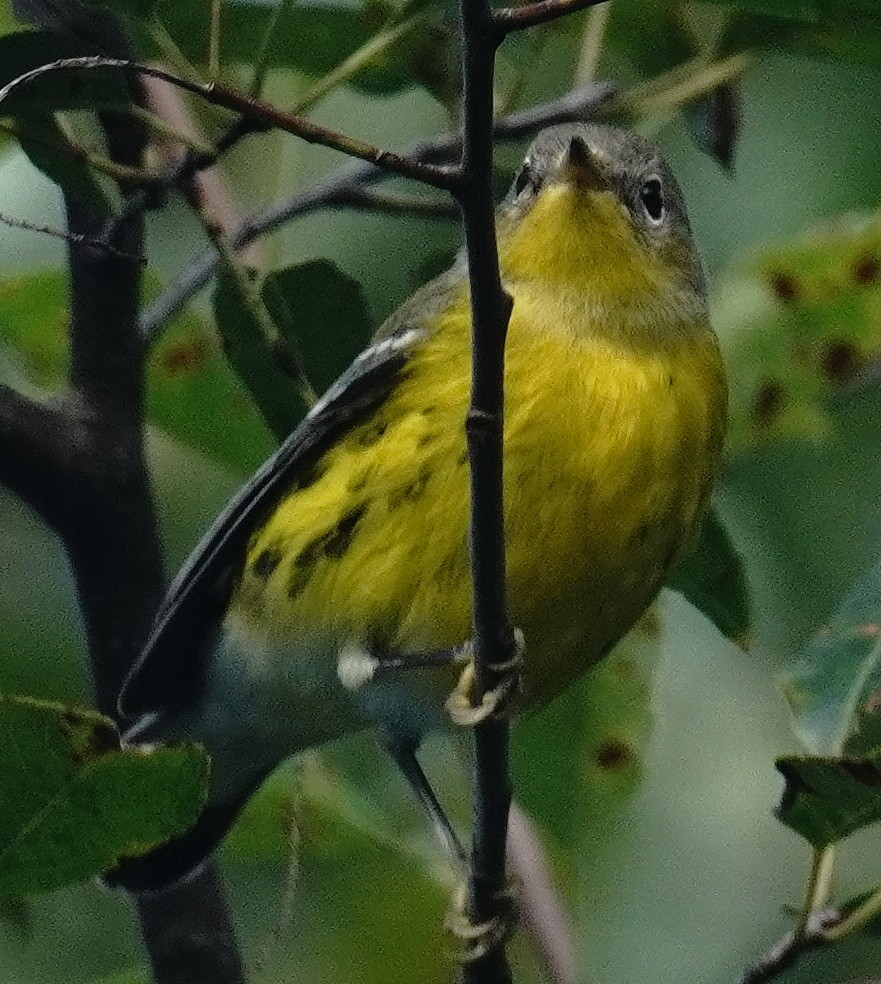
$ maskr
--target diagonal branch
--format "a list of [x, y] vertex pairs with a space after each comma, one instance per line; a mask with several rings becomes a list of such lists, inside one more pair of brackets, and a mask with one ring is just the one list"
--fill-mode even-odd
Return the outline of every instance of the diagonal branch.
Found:
[[[240, 249], [294, 219], [326, 207], [354, 207], [361, 190], [384, 176], [377, 167], [363, 162], [350, 161], [314, 185], [263, 209], [246, 218], [238, 228], [229, 232], [232, 247]], [[507, 115], [495, 122], [495, 134], [498, 139], [514, 140], [536, 132], [545, 126], [584, 119], [605, 105], [616, 93], [609, 84], [597, 84], [573, 91], [556, 100]], [[197, 257], [177, 276], [144, 314], [141, 323], [142, 334], [152, 342], [164, 326], [209, 280], [218, 264], [217, 252], [209, 250]], [[449, 161], [461, 152], [461, 134], [448, 133], [413, 145], [399, 154], [415, 160], [430, 162]]]
[[374, 146], [368, 143], [321, 126], [302, 116], [286, 112], [264, 101], [217, 82], [203, 83], [183, 78], [163, 69], [126, 59], [97, 56], [85, 56], [59, 59], [22, 74], [0, 89], [0, 105], [13, 92], [43, 75], [60, 70], [85, 71], [118, 68], [135, 78], [139, 75], [159, 79], [202, 98], [207, 102], [233, 111], [250, 120], [256, 130], [278, 129], [293, 134], [308, 142], [323, 145], [352, 157], [369, 162], [391, 173], [446, 191], [455, 191], [460, 176], [452, 169], [425, 164]]
[[509, 33], [548, 23], [573, 13], [599, 5], [605, 0], [538, 0], [538, 2], [518, 6], [497, 8], [491, 12], [491, 24], [502, 38]]

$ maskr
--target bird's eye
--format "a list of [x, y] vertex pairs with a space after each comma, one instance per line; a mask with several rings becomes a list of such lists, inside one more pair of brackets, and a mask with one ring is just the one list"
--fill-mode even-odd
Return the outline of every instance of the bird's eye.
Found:
[[661, 182], [658, 177], [652, 176], [645, 181], [640, 190], [640, 196], [647, 216], [653, 224], [658, 224], [663, 221], [665, 210]]
[[533, 181], [533, 174], [530, 165], [525, 162], [515, 179], [514, 188], [515, 193], [519, 195], [527, 188], [531, 186]]

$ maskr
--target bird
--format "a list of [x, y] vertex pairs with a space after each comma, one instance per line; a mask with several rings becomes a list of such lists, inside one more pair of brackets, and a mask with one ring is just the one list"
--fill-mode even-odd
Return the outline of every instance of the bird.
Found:
[[[208, 858], [263, 779], [286, 757], [356, 731], [375, 730], [435, 821], [440, 809], [415, 755], [423, 735], [450, 722], [444, 699], [453, 689], [466, 696], [472, 604], [468, 549], [469, 463], [465, 428], [471, 373], [471, 321], [467, 255], [460, 253], [450, 268], [403, 303], [282, 444], [219, 514], [172, 583], [119, 699], [124, 744], [135, 746], [198, 742], [211, 756], [210, 788], [204, 809], [193, 828], [137, 857], [122, 858], [106, 879], [133, 892], [151, 892], [187, 877]], [[503, 487], [508, 606], [522, 648], [515, 708], [522, 712], [543, 706], [607, 653], [651, 603], [700, 523], [719, 469], [727, 418], [727, 384], [719, 347], [709, 319], [704, 275], [679, 184], [656, 146], [635, 133], [591, 122], [551, 126], [534, 139], [495, 215], [501, 285], [512, 299], [504, 366]], [[441, 815], [441, 833], [456, 850], [455, 839]]]

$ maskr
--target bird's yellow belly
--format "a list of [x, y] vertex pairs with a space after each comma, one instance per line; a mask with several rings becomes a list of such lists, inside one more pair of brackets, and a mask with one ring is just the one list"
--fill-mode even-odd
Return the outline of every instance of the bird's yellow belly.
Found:
[[[528, 703], [544, 702], [597, 659], [637, 618], [659, 588], [666, 569], [693, 528], [715, 473], [724, 415], [724, 391], [715, 347], [707, 332], [674, 351], [635, 350], [591, 336], [535, 331], [526, 306], [515, 303], [506, 362], [505, 505], [509, 602], [512, 619], [526, 635], [525, 689]], [[467, 542], [468, 478], [464, 425], [469, 386], [467, 312], [464, 308], [412, 356], [406, 375], [381, 409], [325, 454], [307, 485], [290, 494], [252, 541], [232, 611], [283, 647], [313, 637], [330, 648], [354, 643], [378, 651], [410, 652], [460, 645], [470, 634], [471, 606]]]

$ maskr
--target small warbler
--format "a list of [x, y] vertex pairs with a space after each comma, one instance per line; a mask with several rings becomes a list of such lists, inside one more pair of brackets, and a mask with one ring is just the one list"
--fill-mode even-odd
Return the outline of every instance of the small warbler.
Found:
[[[210, 752], [212, 766], [208, 804], [193, 830], [139, 858], [125, 860], [108, 878], [133, 890], [151, 890], [186, 875], [211, 853], [257, 785], [287, 755], [366, 727], [377, 728], [432, 815], [439, 809], [413, 755], [421, 735], [445, 720], [444, 704], [470, 631], [471, 605], [468, 551], [469, 474], [464, 427], [470, 388], [470, 317], [466, 259], [460, 255], [450, 270], [417, 292], [382, 326], [374, 342], [329, 389], [289, 438], [227, 505], [175, 579], [120, 699], [129, 743], [196, 740]], [[717, 341], [709, 324], [703, 276], [679, 186], [656, 148], [636, 135], [595, 124], [551, 127], [535, 139], [496, 217], [501, 276], [513, 302], [505, 361], [504, 504], [510, 616], [525, 636], [520, 707], [544, 704], [610, 649], [646, 609], [699, 521], [717, 471], [726, 420], [727, 389]]]

